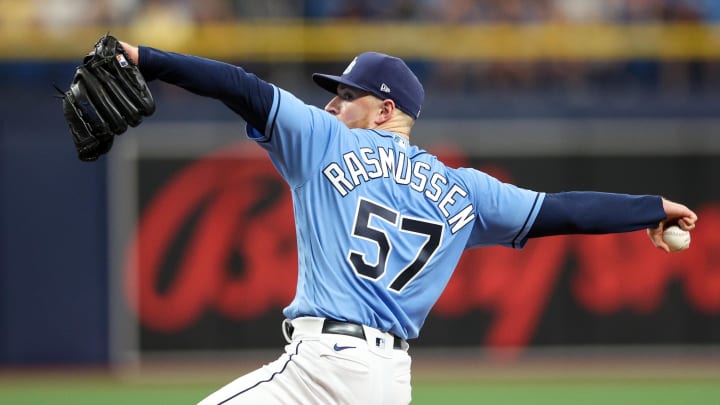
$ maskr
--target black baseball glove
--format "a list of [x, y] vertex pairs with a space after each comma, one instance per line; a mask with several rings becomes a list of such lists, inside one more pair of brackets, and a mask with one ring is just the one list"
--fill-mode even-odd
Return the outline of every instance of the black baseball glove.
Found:
[[93, 51], [84, 58], [82, 64], [77, 67], [69, 90], [64, 92], [60, 89], [64, 115], [70, 129], [79, 159], [83, 161], [95, 161], [101, 155], [109, 151], [113, 143], [114, 136], [124, 133], [129, 126], [134, 127], [140, 124], [144, 116], [150, 116], [155, 110], [154, 100], [145, 80], [136, 65], [128, 56], [117, 39], [107, 33], [97, 41]]

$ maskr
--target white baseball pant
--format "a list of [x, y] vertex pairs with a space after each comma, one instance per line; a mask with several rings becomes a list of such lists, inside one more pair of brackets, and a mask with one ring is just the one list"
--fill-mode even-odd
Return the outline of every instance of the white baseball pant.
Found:
[[393, 336], [363, 325], [365, 339], [334, 333], [322, 333], [324, 318], [302, 317], [291, 321], [293, 330], [284, 354], [278, 359], [231, 382], [201, 401], [198, 405], [238, 405], [242, 404], [265, 405], [283, 404], [292, 405], [329, 405], [333, 404], [362, 405], [396, 405], [409, 404], [411, 400], [411, 358], [407, 352], [408, 346], [403, 340], [401, 348], [393, 348]]

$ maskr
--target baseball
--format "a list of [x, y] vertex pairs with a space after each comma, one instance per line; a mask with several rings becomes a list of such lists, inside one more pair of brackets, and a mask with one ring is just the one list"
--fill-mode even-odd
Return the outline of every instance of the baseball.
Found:
[[677, 225], [673, 225], [664, 229], [663, 234], [663, 239], [667, 244], [672, 252], [685, 250], [689, 247], [691, 239], [690, 232], [686, 231], [682, 229]]

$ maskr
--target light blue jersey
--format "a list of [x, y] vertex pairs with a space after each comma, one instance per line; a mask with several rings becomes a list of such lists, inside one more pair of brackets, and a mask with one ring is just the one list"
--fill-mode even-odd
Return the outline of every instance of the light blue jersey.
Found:
[[400, 135], [381, 130], [350, 129], [329, 113], [305, 104], [291, 94], [275, 87], [274, 101], [264, 135], [248, 126], [248, 135], [268, 152], [273, 163], [291, 188], [297, 232], [299, 263], [297, 291], [294, 300], [284, 310], [285, 316], [291, 319], [301, 316], [326, 317], [368, 325], [406, 339], [416, 338], [429, 312], [448, 282], [464, 250], [471, 247], [497, 245], [519, 248], [523, 246], [545, 195], [504, 183], [478, 170], [468, 168], [450, 169], [428, 152], [410, 144]]

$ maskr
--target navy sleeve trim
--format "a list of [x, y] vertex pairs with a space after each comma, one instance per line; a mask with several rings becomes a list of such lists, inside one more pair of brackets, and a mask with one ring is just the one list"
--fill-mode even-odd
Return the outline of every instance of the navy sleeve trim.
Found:
[[279, 112], [282, 99], [282, 93], [278, 92], [277, 106], [274, 114], [270, 121], [270, 123], [267, 128], [268, 133], [264, 133], [265, 139], [258, 141], [258, 143], [266, 143], [271, 141], [274, 131], [275, 125]]
[[511, 243], [513, 248], [517, 248], [518, 246], [517, 242], [525, 230], [529, 221], [532, 216], [533, 212], [535, 212], [535, 207], [537, 206], [538, 200], [540, 196], [540, 193], [537, 193], [532, 205], [531, 209], [529, 211], [521, 229], [518, 232], [518, 233], [512, 241]]
[[528, 234], [529, 238], [566, 234], [599, 234], [628, 232], [647, 228], [656, 227], [658, 223], [666, 218], [662, 203], [662, 198], [658, 196], [621, 194], [594, 192], [564, 192], [546, 195], [537, 217]]

